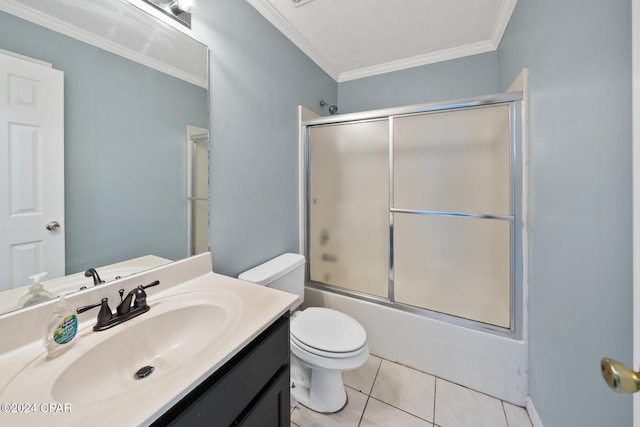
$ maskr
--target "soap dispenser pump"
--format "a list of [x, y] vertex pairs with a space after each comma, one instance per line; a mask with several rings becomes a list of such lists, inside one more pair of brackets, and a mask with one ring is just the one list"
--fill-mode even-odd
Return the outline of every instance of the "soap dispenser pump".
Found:
[[28, 289], [28, 293], [23, 296], [18, 302], [17, 307], [20, 308], [26, 307], [50, 300], [54, 298], [54, 295], [44, 289], [42, 283], [40, 283], [42, 278], [47, 275], [47, 272], [42, 272], [28, 277], [34, 282]]
[[70, 349], [75, 342], [74, 340], [78, 327], [78, 322], [77, 317], [65, 300], [66, 293], [61, 293], [59, 299], [54, 308], [54, 311], [48, 323], [46, 333], [43, 340], [43, 343], [47, 350], [48, 354], [48, 358], [52, 358], [56, 357]]

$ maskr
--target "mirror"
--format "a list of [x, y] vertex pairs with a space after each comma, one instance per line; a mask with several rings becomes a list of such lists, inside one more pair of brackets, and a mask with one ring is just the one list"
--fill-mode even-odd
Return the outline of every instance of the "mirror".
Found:
[[[101, 267], [151, 255], [155, 258], [151, 264], [139, 263], [138, 268], [151, 268], [159, 263], [182, 259], [190, 254], [189, 216], [191, 212], [188, 190], [190, 141], [188, 126], [208, 129], [208, 111], [207, 72], [208, 48], [180, 30], [121, 0], [104, 0], [88, 2], [70, 2], [66, 0], [5, 0], [0, 7], [0, 49], [52, 64], [53, 68], [64, 72], [64, 143], [65, 267], [66, 275]], [[4, 290], [0, 295], [0, 312], [15, 307]], [[90, 276], [84, 279], [86, 286], [94, 286]], [[26, 294], [27, 285], [18, 295]], [[132, 264], [122, 271], [132, 271]], [[44, 280], [55, 279], [48, 275]]]
[[188, 217], [189, 229], [189, 255], [195, 255], [210, 251], [209, 241], [208, 206], [209, 199], [208, 196], [209, 192], [208, 177], [209, 151], [209, 129], [192, 126], [188, 126], [189, 142], [190, 140], [187, 159], [190, 179], [188, 184], [189, 204], [189, 213]]

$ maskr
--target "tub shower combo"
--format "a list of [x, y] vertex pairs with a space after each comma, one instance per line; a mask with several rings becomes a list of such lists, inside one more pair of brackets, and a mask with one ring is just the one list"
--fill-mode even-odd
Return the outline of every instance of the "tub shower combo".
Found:
[[522, 333], [522, 126], [522, 92], [515, 92], [442, 104], [428, 104], [316, 118], [302, 122], [305, 171], [305, 252], [308, 260], [307, 279], [308, 286], [494, 334], [518, 339]]

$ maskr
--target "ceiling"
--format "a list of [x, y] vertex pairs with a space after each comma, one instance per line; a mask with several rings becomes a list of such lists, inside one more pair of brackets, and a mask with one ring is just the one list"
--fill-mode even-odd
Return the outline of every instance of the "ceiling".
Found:
[[505, 30], [517, 0], [246, 0], [336, 81], [341, 82], [496, 50]]
[[208, 53], [207, 46], [197, 41], [189, 30], [140, 0], [95, 0], [89, 1], [67, 0], [0, 0], [0, 10], [124, 57], [173, 76], [203, 87], [208, 88]]

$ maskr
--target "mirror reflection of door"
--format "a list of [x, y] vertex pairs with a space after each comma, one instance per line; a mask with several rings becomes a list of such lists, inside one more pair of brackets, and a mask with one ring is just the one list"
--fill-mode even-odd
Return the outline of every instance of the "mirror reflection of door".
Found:
[[29, 284], [29, 276], [47, 271], [52, 278], [65, 275], [64, 166], [64, 109], [63, 73], [42, 62], [4, 51], [0, 55], [0, 291], [16, 288]]
[[188, 154], [187, 158], [188, 182], [189, 217], [188, 221], [189, 227], [189, 255], [194, 255], [209, 251], [208, 200], [209, 187], [208, 182], [209, 144], [209, 138], [208, 129], [192, 126], [188, 126]]

